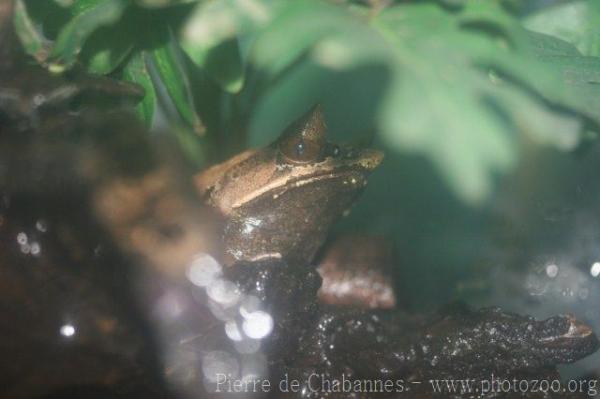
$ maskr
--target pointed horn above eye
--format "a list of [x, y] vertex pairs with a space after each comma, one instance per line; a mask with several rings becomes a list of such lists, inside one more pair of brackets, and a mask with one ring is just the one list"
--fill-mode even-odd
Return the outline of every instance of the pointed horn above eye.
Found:
[[310, 110], [288, 126], [277, 143], [280, 152], [288, 162], [295, 163], [305, 163], [317, 161], [321, 158], [325, 145], [326, 127], [321, 104], [316, 104]]
[[294, 137], [307, 141], [312, 142], [320, 147], [324, 143], [326, 134], [326, 126], [323, 113], [323, 109], [321, 104], [316, 104], [304, 114], [288, 126], [282, 135], [282, 139], [285, 140]]

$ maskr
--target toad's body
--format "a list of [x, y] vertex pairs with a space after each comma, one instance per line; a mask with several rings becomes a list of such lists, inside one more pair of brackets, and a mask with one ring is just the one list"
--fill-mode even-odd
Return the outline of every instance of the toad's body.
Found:
[[366, 177], [382, 160], [382, 152], [367, 149], [359, 150], [337, 147], [325, 141], [325, 127], [321, 107], [316, 107], [289, 127], [278, 141], [263, 149], [247, 151], [200, 174], [195, 182], [209, 204], [217, 208], [228, 220], [224, 237], [230, 264], [236, 261], [256, 261], [272, 258], [309, 263], [322, 243], [331, 224], [351, 205], [366, 183]]

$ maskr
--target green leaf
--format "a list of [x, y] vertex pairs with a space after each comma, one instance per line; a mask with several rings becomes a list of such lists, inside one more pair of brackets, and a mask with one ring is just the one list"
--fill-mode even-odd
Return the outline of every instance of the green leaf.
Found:
[[[135, 34], [133, 30], [135, 24], [134, 20], [125, 21], [121, 19], [120, 23], [101, 27], [92, 32], [85, 42], [80, 54], [80, 58], [89, 73], [105, 75], [114, 71], [125, 59], [131, 51], [136, 40]], [[96, 7], [106, 0], [75, 0], [69, 9], [72, 16], [75, 17]]]
[[74, 0], [70, 6], [69, 9], [70, 14], [74, 17], [79, 15], [104, 3], [107, 0]]
[[51, 42], [45, 38], [39, 30], [38, 30], [29, 16], [23, 0], [16, 0], [14, 12], [14, 24], [16, 32], [26, 52], [35, 58], [40, 63], [46, 60]]
[[122, 79], [139, 85], [144, 88], [145, 94], [141, 102], [136, 107], [136, 111], [140, 119], [144, 121], [147, 127], [151, 126], [157, 104], [157, 99], [155, 89], [149, 72], [146, 63], [146, 59], [147, 55], [144, 51], [140, 51], [133, 54], [124, 67], [122, 74]]
[[198, 135], [190, 132], [188, 128], [183, 128], [180, 126], [173, 126], [173, 132], [186, 158], [199, 170], [207, 165], [206, 149], [204, 144], [207, 144]]
[[540, 94], [552, 103], [575, 111], [585, 116], [596, 123], [596, 130], [600, 125], [600, 115], [597, 111], [600, 106], [600, 58], [582, 56], [571, 44], [551, 36], [533, 32], [530, 36], [531, 47], [538, 60], [554, 71], [557, 77], [556, 87], [561, 89], [556, 91], [540, 90]]
[[[412, 144], [422, 144], [421, 151], [438, 160], [440, 170], [461, 197], [471, 203], [477, 203], [489, 195], [490, 179], [495, 173], [508, 171], [515, 163], [518, 145], [512, 136], [514, 130], [526, 132], [540, 142], [553, 143], [563, 149], [572, 149], [578, 143], [582, 125], [578, 118], [567, 115], [562, 116], [532, 95], [530, 89], [556, 104], [568, 105], [581, 113], [587, 106], [581, 89], [569, 90], [568, 79], [561, 79], [565, 72], [556, 67], [556, 62], [548, 63], [535, 56], [530, 45], [531, 37], [508, 15], [497, 9], [490, 13], [479, 8], [484, 7], [495, 8], [491, 3], [470, 1], [465, 8], [465, 13], [457, 13], [458, 26], [451, 16], [438, 14], [439, 20], [432, 36], [428, 36], [415, 23], [413, 36], [403, 33], [410, 28], [404, 23], [398, 31], [399, 18], [403, 18], [399, 7], [377, 20], [378, 26], [390, 41], [395, 40], [399, 65], [407, 60], [427, 60], [424, 64], [415, 63], [398, 71], [398, 87], [392, 92], [387, 115], [383, 115], [383, 133], [401, 149], [407, 149]], [[416, 141], [435, 129], [446, 133], [433, 135], [446, 147], [435, 155], [435, 144]], [[489, 84], [496, 72], [517, 83], [490, 89]], [[567, 46], [555, 43], [553, 47], [546, 42], [545, 48], [556, 52], [559, 47], [567, 51]], [[461, 143], [470, 150], [462, 150], [455, 142], [460, 135], [466, 138]], [[526, 117], [539, 117], [538, 124], [524, 123]], [[474, 24], [465, 29], [464, 23], [466, 13]], [[501, 116], [506, 116], [513, 125], [507, 124]], [[439, 43], [439, 36], [444, 36], [444, 44]], [[431, 12], [430, 20], [434, 21], [433, 14], [438, 12]], [[499, 111], [489, 104], [499, 106]], [[403, 77], [409, 70], [411, 75]], [[470, 167], [478, 170], [469, 172]], [[486, 70], [492, 71], [487, 77]]]
[[[397, 76], [390, 89], [390, 94], [381, 112], [381, 127], [384, 138], [392, 147], [402, 152], [413, 152], [425, 154], [436, 166], [459, 197], [469, 203], [476, 204], [487, 198], [492, 188], [492, 178], [495, 173], [505, 172], [515, 164], [517, 148], [510, 134], [505, 130], [502, 120], [477, 96], [472, 83], [460, 78], [448, 81], [425, 78], [422, 76], [435, 71], [420, 71], [414, 70]], [[471, 83], [471, 87], [462, 86]]]
[[560, 74], [561, 79], [564, 84], [564, 90], [557, 96], [547, 96], [550, 100], [557, 104], [562, 105], [579, 112], [594, 121], [600, 126], [600, 115], [598, 111], [600, 108], [600, 58], [595, 57], [551, 55], [543, 57], [542, 60], [550, 65], [557, 70]]
[[539, 57], [542, 57], [550, 55], [561, 55], [580, 56], [581, 54], [574, 45], [568, 42], [549, 35], [531, 31], [527, 32], [530, 46], [534, 54]]
[[554, 36], [571, 43], [577, 47], [582, 54], [587, 55], [600, 56], [600, 5], [594, 1], [578, 0], [580, 1], [572, 1], [543, 8], [537, 12], [527, 17], [524, 21], [525, 26], [529, 29], [541, 33]]
[[177, 45], [171, 35], [171, 40], [151, 51], [151, 58], [162, 81], [167, 91], [177, 110], [185, 122], [191, 126], [196, 133], [203, 134], [205, 129], [195, 110], [194, 104], [189, 82], [187, 78], [187, 74], [180, 62]]
[[79, 57], [81, 61], [85, 66], [89, 73], [105, 75], [112, 72], [127, 58], [134, 46], [136, 39], [133, 32], [130, 31], [131, 26], [119, 23], [115, 26], [100, 28], [91, 34], [84, 46]]
[[[258, 37], [250, 55], [251, 62], [263, 71], [273, 75], [279, 74], [309, 50], [316, 43], [326, 38], [336, 36], [342, 37], [355, 31], [368, 34], [365, 30], [366, 26], [360, 19], [338, 7], [313, 1], [300, 1], [296, 2], [290, 2], [280, 9], [272, 22]], [[346, 40], [338, 41], [339, 46], [346, 46], [346, 51], [352, 47], [347, 45]], [[358, 50], [354, 54], [359, 54]]]
[[251, 59], [259, 69], [276, 78], [291, 65], [307, 55], [310, 61], [334, 70], [348, 70], [367, 63], [383, 63], [391, 73], [388, 90], [379, 109], [377, 121], [382, 136], [396, 151], [424, 154], [436, 165], [456, 194], [468, 203], [479, 203], [491, 193], [493, 175], [509, 169], [515, 162], [516, 146], [499, 115], [480, 100], [480, 89], [487, 79], [487, 73], [474, 66], [469, 51], [482, 58], [492, 55], [494, 60], [501, 44], [495, 38], [461, 30], [459, 21], [446, 11], [433, 4], [399, 6], [382, 12], [379, 17], [370, 21], [348, 13], [342, 9], [316, 2], [302, 1], [289, 5], [257, 39]]
[[62, 29], [56, 41], [49, 58], [50, 63], [50, 70], [60, 72], [73, 66], [87, 38], [99, 27], [111, 24], [119, 20], [128, 3], [126, 0], [111, 0], [99, 1], [83, 0], [76, 3], [73, 7], [82, 7], [81, 12], [71, 19]]
[[[566, 105], [579, 113], [597, 105], [585, 91], [595, 90], [590, 84], [593, 67], [587, 72], [587, 85], [578, 86], [564, 78], [567, 71], [541, 58], [539, 51], [569, 52], [572, 56], [574, 49], [564, 42], [559, 43], [530, 34], [496, 2], [466, 0], [462, 8], [450, 11], [432, 3], [398, 4], [367, 18], [342, 8], [315, 1], [287, 2], [257, 36], [248, 59], [265, 81], [263, 87], [271, 87], [277, 81], [274, 91], [294, 76], [288, 72], [309, 62], [336, 73], [354, 70], [370, 64], [381, 64], [390, 74], [387, 89], [381, 98], [374, 121], [384, 142], [397, 152], [423, 155], [435, 166], [453, 192], [467, 204], [480, 204], [492, 193], [495, 176], [509, 171], [516, 163], [519, 147], [516, 132], [525, 132], [539, 142], [547, 143], [569, 150], [578, 142], [581, 129], [581, 119], [569, 113], [558, 114], [537, 96], [558, 105]], [[331, 74], [318, 74], [313, 77], [321, 80], [296, 87], [296, 92], [287, 95], [305, 99], [309, 94], [303, 92], [327, 85]], [[536, 115], [542, 120], [536, 124], [523, 122], [528, 115]], [[268, 91], [260, 104], [273, 104]], [[349, 104], [358, 100], [339, 98], [340, 103]], [[508, 83], [497, 84], [502, 76]]]
[[228, 92], [233, 93], [239, 92], [243, 86], [244, 72], [237, 38], [231, 38], [208, 48], [203, 47], [190, 42], [182, 43], [183, 49], [196, 65], [205, 69], [209, 76]]
[[204, 69], [210, 77], [228, 92], [235, 93], [242, 88], [244, 81], [244, 67], [247, 51], [255, 34], [261, 27], [265, 26], [285, 3], [277, 0], [249, 1], [241, 0], [222, 0], [218, 1], [203, 2], [197, 6], [183, 27], [181, 33], [181, 38], [182, 47], [195, 64]]
[[562, 110], [549, 108], [538, 99], [528, 95], [509, 82], [504, 82], [500, 80], [494, 80], [490, 85], [490, 93], [501, 108], [507, 110], [514, 125], [521, 131], [525, 132], [531, 139], [540, 144], [553, 146], [561, 151], [573, 151], [579, 146], [587, 133], [584, 129], [584, 122], [581, 116]]

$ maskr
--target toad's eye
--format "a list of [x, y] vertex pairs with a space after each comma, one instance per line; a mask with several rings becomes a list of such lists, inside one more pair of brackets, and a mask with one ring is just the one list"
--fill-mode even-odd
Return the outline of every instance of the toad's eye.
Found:
[[322, 157], [325, 146], [325, 136], [326, 130], [321, 107], [317, 105], [304, 115], [289, 126], [278, 141], [278, 147], [285, 160], [292, 163], [306, 163], [318, 161]]
[[287, 161], [294, 163], [305, 163], [317, 161], [322, 156], [322, 146], [315, 142], [304, 138], [305, 137], [294, 137], [283, 141], [280, 143], [279, 148], [281, 153]]

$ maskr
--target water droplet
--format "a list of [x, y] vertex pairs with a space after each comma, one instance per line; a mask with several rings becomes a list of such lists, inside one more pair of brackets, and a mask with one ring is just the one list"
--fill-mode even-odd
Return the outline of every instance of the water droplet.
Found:
[[75, 327], [71, 324], [66, 324], [60, 327], [60, 334], [65, 337], [69, 338], [75, 335], [76, 331]]
[[222, 272], [221, 265], [210, 255], [202, 253], [194, 258], [190, 264], [186, 272], [186, 275], [189, 281], [195, 285], [201, 287], [205, 287], [210, 285], [221, 276]]
[[271, 333], [274, 324], [273, 319], [269, 313], [262, 311], [256, 311], [246, 315], [244, 318], [244, 321], [242, 325], [242, 329], [247, 336], [254, 339], [261, 339], [265, 337]]
[[226, 307], [234, 305], [238, 301], [240, 297], [240, 293], [236, 285], [232, 282], [227, 280], [221, 279], [216, 279], [207, 289], [207, 295], [214, 301]]
[[546, 272], [547, 276], [551, 278], [555, 278], [558, 274], [559, 270], [558, 266], [555, 264], [551, 264], [546, 266]]
[[236, 321], [234, 320], [228, 320], [225, 324], [225, 331], [228, 338], [232, 340], [237, 342], [242, 341], [243, 337], [239, 327]]
[[28, 239], [27, 235], [25, 232], [21, 232], [17, 234], [17, 241], [20, 245], [24, 245], [27, 243]]
[[596, 262], [592, 264], [590, 269], [590, 273], [592, 277], [598, 277], [600, 274], [600, 262]]
[[39, 243], [35, 242], [33, 242], [30, 247], [30, 253], [35, 256], [38, 256], [41, 252], [41, 247]]
[[36, 229], [41, 232], [46, 232], [47, 230], [47, 222], [45, 221], [46, 220], [40, 219], [36, 221]]

